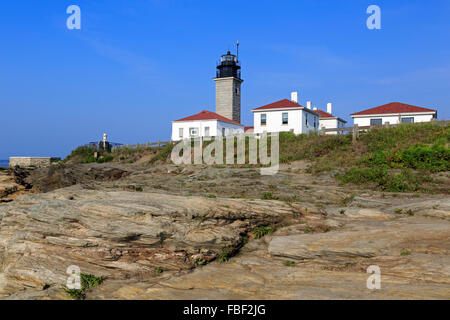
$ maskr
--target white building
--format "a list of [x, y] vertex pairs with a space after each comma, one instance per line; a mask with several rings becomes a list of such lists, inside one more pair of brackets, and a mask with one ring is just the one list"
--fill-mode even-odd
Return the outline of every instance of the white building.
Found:
[[210, 111], [202, 111], [195, 115], [174, 121], [172, 121], [172, 141], [178, 141], [189, 138], [204, 137], [226, 136], [244, 133], [244, 125], [241, 124]]
[[[314, 111], [319, 114], [319, 125], [320, 129], [330, 129], [341, 128], [345, 127], [347, 121], [333, 115], [332, 112], [332, 103], [328, 103], [327, 106], [327, 110], [326, 112], [318, 109], [317, 108], [313, 108]], [[327, 132], [324, 134], [342, 134], [345, 132], [335, 132], [331, 131], [333, 132]]]
[[252, 110], [254, 117], [254, 133], [258, 135], [265, 133], [290, 131], [296, 134], [305, 134], [309, 132], [318, 130], [319, 126], [319, 115], [311, 109], [311, 102], [308, 102], [306, 108], [298, 104], [298, 95], [296, 91], [291, 94], [291, 100], [286, 99], [275, 102]]
[[387, 123], [392, 124], [406, 123], [427, 122], [437, 118], [437, 111], [431, 109], [395, 102], [387, 104], [351, 114], [355, 124], [359, 126], [363, 126], [382, 125]]

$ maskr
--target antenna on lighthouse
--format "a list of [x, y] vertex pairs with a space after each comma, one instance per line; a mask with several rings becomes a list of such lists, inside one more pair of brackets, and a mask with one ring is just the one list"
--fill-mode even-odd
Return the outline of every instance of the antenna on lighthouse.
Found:
[[239, 39], [237, 42], [237, 62], [239, 62]]

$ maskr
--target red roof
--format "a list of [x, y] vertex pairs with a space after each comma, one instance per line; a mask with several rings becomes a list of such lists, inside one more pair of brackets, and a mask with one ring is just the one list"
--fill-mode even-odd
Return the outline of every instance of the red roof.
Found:
[[326, 118], [333, 118], [337, 119], [342, 122], [347, 123], [347, 121], [332, 115], [332, 114], [326, 112], [319, 109], [315, 109], [317, 110], [313, 110], [318, 114], [319, 114], [319, 119]]
[[403, 113], [422, 112], [436, 112], [436, 110], [405, 104], [397, 102], [393, 102], [388, 104], [372, 108], [359, 112], [350, 115], [362, 115], [383, 114]]
[[315, 110], [314, 111], [319, 114], [320, 118], [335, 118], [335, 116], [333, 116], [333, 115], [321, 110], [317, 109]]
[[187, 121], [206, 120], [217, 120], [243, 126], [241, 124], [232, 120], [222, 116], [216, 113], [204, 110], [200, 112], [200, 113], [174, 121], [175, 122]]
[[264, 106], [253, 109], [253, 110], [272, 109], [294, 108], [301, 108], [303, 107], [299, 104], [287, 99], [283, 99], [283, 100], [278, 101]]
[[244, 127], [244, 132], [247, 132], [248, 130], [252, 130], [255, 128], [252, 126], [248, 126]]

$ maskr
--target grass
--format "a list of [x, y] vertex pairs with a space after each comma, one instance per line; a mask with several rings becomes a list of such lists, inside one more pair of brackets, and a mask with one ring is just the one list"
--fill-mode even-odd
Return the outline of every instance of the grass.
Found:
[[342, 205], [347, 206], [354, 200], [355, 196], [356, 195], [352, 194], [350, 195], [349, 195], [341, 199], [340, 202]]
[[283, 260], [283, 265], [290, 267], [295, 267], [295, 263], [294, 261], [286, 260], [284, 262]]
[[326, 171], [338, 171], [335, 177], [341, 184], [354, 184], [383, 191], [396, 192], [413, 192], [418, 191], [427, 192], [441, 183], [432, 177], [433, 173], [450, 171], [450, 151], [448, 145], [450, 138], [450, 130], [448, 126], [444, 126], [434, 123], [418, 123], [416, 124], [405, 124], [390, 128], [382, 127], [372, 129], [366, 132], [361, 132], [359, 140], [356, 144], [352, 144], [351, 135], [326, 135], [322, 136], [314, 134], [304, 135], [295, 135], [291, 133], [280, 133], [280, 163], [286, 163], [298, 160], [306, 160], [312, 163], [308, 169], [309, 173], [316, 174]]
[[260, 226], [256, 228], [256, 229], [252, 231], [253, 234], [256, 239], [259, 239], [265, 236], [265, 235], [273, 233], [275, 231], [275, 227], [274, 224], [272, 224], [268, 226]]
[[104, 281], [104, 277], [102, 276], [98, 277], [90, 274], [85, 274], [81, 273], [80, 275], [81, 289], [71, 289], [64, 287], [65, 292], [73, 299], [78, 300], [84, 300], [86, 297], [86, 293], [88, 289], [93, 288], [99, 285]]
[[159, 275], [163, 273], [163, 271], [159, 266], [155, 271], [156, 274]]
[[223, 263], [229, 261], [229, 260], [233, 254], [234, 250], [230, 248], [226, 247], [222, 249], [222, 251], [219, 256], [219, 262]]
[[175, 144], [169, 143], [162, 147], [157, 153], [149, 162], [149, 164], [154, 164], [159, 161], [161, 161], [165, 162], [170, 156], [172, 152], [174, 145]]
[[310, 233], [315, 232], [315, 230], [312, 226], [311, 228], [308, 224], [305, 226], [305, 228], [304, 232], [306, 233]]
[[261, 194], [260, 199], [263, 200], [277, 200], [280, 199], [276, 196], [272, 194], [274, 193], [270, 192], [263, 192], [265, 193]]
[[431, 183], [435, 181], [430, 175], [430, 173], [422, 171], [416, 172], [410, 169], [403, 169], [399, 172], [391, 171], [386, 167], [362, 168], [353, 167], [345, 170], [341, 173], [334, 174], [334, 176], [341, 184], [348, 184], [348, 183], [365, 186], [371, 186], [382, 191], [397, 192], [423, 191], [427, 191], [426, 183]]
[[406, 256], [411, 254], [411, 251], [407, 250], [403, 250], [400, 254], [402, 255], [400, 256]]
[[[97, 151], [93, 148], [85, 146], [81, 146], [72, 151], [70, 155], [64, 159], [64, 162], [72, 161], [78, 163], [94, 163], [92, 162], [103, 163], [114, 161], [114, 157], [109, 153], [105, 151]], [[95, 152], [97, 152], [98, 156], [96, 159]]]

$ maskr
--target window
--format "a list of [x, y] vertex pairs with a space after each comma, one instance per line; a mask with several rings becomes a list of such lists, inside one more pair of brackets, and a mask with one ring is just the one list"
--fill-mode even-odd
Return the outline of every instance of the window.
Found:
[[179, 137], [182, 138], [183, 138], [183, 128], [179, 128]]
[[382, 119], [380, 118], [378, 119], [370, 119], [370, 125], [373, 126], [382, 125]]
[[314, 117], [314, 127], [316, 130], [316, 117]]
[[414, 117], [404, 117], [406, 118], [401, 118], [401, 123], [414, 123]]
[[288, 124], [288, 113], [282, 113], [282, 124]]
[[308, 114], [305, 114], [305, 117], [306, 121], [305, 122], [307, 127], [308, 125]]
[[261, 114], [261, 125], [266, 125], [266, 114]]
[[190, 128], [189, 130], [191, 138], [192, 137], [198, 136], [198, 128]]
[[204, 135], [208, 137], [209, 135], [210, 137], [210, 128], [209, 127], [205, 127], [205, 134]]
[[225, 136], [225, 128], [222, 128], [222, 136], [226, 137]]

